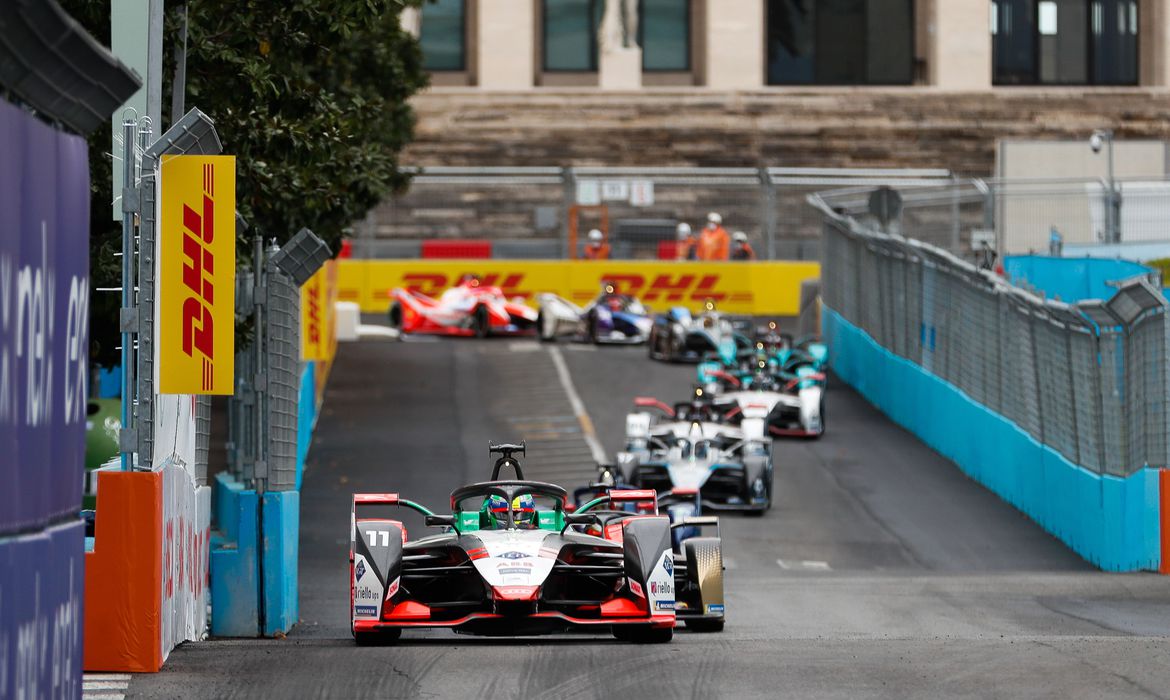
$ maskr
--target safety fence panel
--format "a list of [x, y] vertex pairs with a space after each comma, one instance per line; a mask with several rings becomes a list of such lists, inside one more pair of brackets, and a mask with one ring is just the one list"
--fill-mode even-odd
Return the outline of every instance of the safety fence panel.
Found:
[[1123, 477], [1143, 468], [1166, 465], [1168, 448], [1167, 302], [1144, 276], [1114, 283], [1120, 288], [1109, 301], [1085, 300], [1072, 305], [1039, 297], [934, 246], [881, 231], [823, 206], [825, 212], [823, 277], [825, 305], [870, 336], [878, 345], [912, 362], [963, 392], [970, 400], [1006, 418], [1070, 462], [1096, 473]]
[[297, 425], [299, 392], [301, 375], [300, 310], [300, 289], [270, 262], [267, 273], [267, 306], [264, 356], [266, 363], [267, 390], [266, 394], [268, 485], [271, 491], [295, 490], [297, 478]]
[[613, 260], [676, 260], [679, 256], [677, 225], [686, 223], [697, 236], [707, 224], [709, 213], [718, 213], [729, 239], [742, 232], [755, 259], [784, 260], [817, 260], [820, 256], [820, 219], [804, 204], [808, 194], [834, 187], [867, 186], [915, 187], [951, 182], [949, 171], [936, 169], [693, 167], [474, 167], [440, 166], [414, 170], [410, 189], [381, 203], [356, 230], [352, 245], [353, 257], [368, 259], [450, 257], [488, 257], [500, 259], [561, 259], [582, 257], [589, 231], [602, 230]]

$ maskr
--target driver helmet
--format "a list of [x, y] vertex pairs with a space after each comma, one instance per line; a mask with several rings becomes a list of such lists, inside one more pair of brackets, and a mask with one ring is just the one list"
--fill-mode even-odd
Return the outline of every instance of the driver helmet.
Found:
[[501, 528], [506, 527], [507, 521], [507, 512], [509, 508], [509, 502], [504, 498], [497, 495], [491, 495], [488, 500], [488, 511], [492, 521], [492, 525], [497, 528]]
[[480, 280], [478, 276], [473, 274], [464, 274], [460, 280], [460, 284], [465, 286], [474, 287], [478, 287], [480, 284]]
[[525, 494], [514, 497], [511, 505], [513, 516], [513, 522], [517, 527], [526, 528], [534, 527], [536, 516], [536, 510], [534, 498], [529, 494]]

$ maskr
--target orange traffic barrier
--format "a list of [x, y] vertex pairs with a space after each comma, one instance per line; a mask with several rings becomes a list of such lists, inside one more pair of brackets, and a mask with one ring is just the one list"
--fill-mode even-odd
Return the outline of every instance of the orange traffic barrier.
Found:
[[1159, 473], [1159, 505], [1160, 539], [1161, 543], [1159, 572], [1163, 574], [1170, 574], [1170, 469], [1162, 469]]
[[159, 472], [135, 472], [103, 471], [98, 474], [98, 508], [95, 526], [95, 548], [86, 554], [84, 602], [84, 670], [91, 671], [157, 672], [163, 664], [161, 605], [162, 600], [163, 474]]

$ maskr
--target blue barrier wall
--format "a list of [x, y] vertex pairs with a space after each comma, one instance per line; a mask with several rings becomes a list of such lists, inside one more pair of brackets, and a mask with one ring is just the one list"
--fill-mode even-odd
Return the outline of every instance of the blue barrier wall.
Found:
[[213, 508], [220, 534], [213, 536], [210, 557], [211, 601], [212, 609], [211, 634], [217, 636], [240, 637], [255, 637], [260, 632], [259, 575], [257, 551], [259, 519], [257, 494], [252, 490], [246, 490], [226, 473], [216, 474]]
[[1135, 262], [1124, 260], [1038, 256], [1006, 256], [1004, 260], [1004, 270], [1011, 283], [1018, 286], [1029, 286], [1041, 291], [1049, 298], [1057, 298], [1069, 304], [1088, 299], [1109, 299], [1117, 291], [1107, 283], [1134, 277], [1151, 272], [1151, 268]]
[[317, 415], [316, 394], [316, 362], [310, 361], [305, 363], [305, 367], [302, 373], [298, 401], [298, 423], [296, 469], [296, 488], [299, 492], [301, 487], [305, 463], [309, 449]]
[[270, 636], [288, 631], [298, 620], [298, 557], [299, 533], [299, 491], [285, 491], [264, 493], [263, 498], [263, 528], [264, 612], [263, 635]]
[[1081, 468], [1035, 440], [1014, 423], [969, 398], [957, 388], [876, 343], [869, 335], [827, 307], [823, 309], [822, 332], [830, 346], [833, 371], [882, 411], [1013, 506], [1017, 507], [1087, 560], [1108, 571], [1158, 570], [1160, 561], [1158, 470], [1144, 469], [1127, 478], [1103, 476]]

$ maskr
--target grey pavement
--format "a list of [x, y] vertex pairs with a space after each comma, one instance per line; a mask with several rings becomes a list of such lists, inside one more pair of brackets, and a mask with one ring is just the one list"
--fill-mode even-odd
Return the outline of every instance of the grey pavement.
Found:
[[[347, 551], [349, 495], [355, 491], [393, 491], [441, 508], [452, 488], [488, 476], [487, 440], [528, 439], [530, 477], [576, 480], [592, 472], [581, 429], [557, 380], [548, 349], [533, 341], [488, 340], [423, 343], [366, 342], [341, 346], [303, 482], [301, 541], [301, 623], [283, 640], [213, 640], [177, 648], [160, 674], [134, 676], [128, 697], [464, 697], [521, 698], [796, 697], [801, 698], [1164, 697], [1170, 689], [1170, 581], [1154, 574], [1109, 575], [1095, 570], [1023, 516], [889, 421], [840, 382], [831, 383], [823, 440], [777, 442], [777, 505], [762, 518], [724, 517], [728, 621], [725, 633], [704, 636], [679, 630], [672, 644], [649, 647], [619, 643], [606, 636], [572, 635], [514, 640], [467, 637], [444, 631], [407, 633], [397, 647], [357, 648], [348, 633]], [[643, 349], [559, 345], [571, 376], [606, 451], [616, 450], [633, 396], [649, 394], [671, 401], [686, 394], [694, 368], [649, 362]]]

